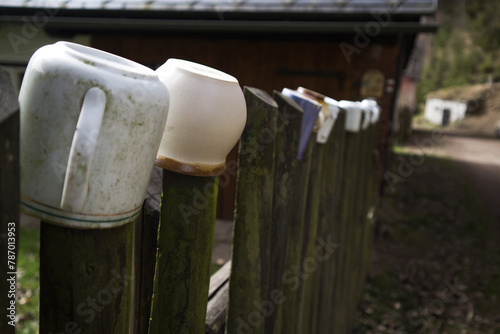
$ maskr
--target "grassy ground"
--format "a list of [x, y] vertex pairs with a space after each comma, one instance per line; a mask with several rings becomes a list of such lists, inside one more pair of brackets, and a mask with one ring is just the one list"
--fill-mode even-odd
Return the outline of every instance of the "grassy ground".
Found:
[[405, 154], [404, 149], [399, 148], [393, 161], [397, 161], [392, 170], [396, 173], [401, 163], [398, 157], [421, 163], [413, 172], [406, 171], [403, 180], [386, 188], [381, 206], [374, 251], [374, 269], [368, 281], [353, 333], [500, 333], [500, 246], [490, 231], [490, 220], [469, 183], [450, 160]]
[[18, 323], [16, 326], [16, 333], [29, 334], [38, 332], [39, 287], [39, 229], [28, 229], [22, 228], [20, 234], [20, 241], [18, 258], [17, 297], [17, 306]]

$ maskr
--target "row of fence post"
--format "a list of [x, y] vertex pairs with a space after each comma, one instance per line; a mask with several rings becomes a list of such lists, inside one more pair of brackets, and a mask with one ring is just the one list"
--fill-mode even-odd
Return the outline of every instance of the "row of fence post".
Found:
[[[233, 240], [232, 267], [229, 283], [229, 299], [226, 328], [226, 333], [348, 333], [370, 264], [371, 230], [370, 214], [375, 204], [376, 161], [374, 156], [377, 127], [374, 123], [362, 132], [352, 133], [344, 131], [345, 114], [341, 112], [326, 144], [319, 144], [310, 139], [302, 160], [295, 160], [299, 141], [293, 137], [300, 127], [301, 114], [294, 102], [278, 93], [273, 93], [277, 104], [262, 91], [246, 88], [248, 123], [241, 140]], [[274, 129], [274, 140], [258, 143], [259, 131], [268, 128]], [[259, 158], [254, 160], [244, 153], [252, 151], [256, 146], [259, 151]]]
[[[71, 229], [41, 222], [40, 333], [81, 331], [87, 333], [201, 333], [329, 333], [348, 333], [370, 264], [372, 231], [371, 216], [376, 200], [376, 179], [375, 149], [377, 125], [373, 124], [358, 133], [347, 133], [344, 128], [345, 112], [340, 113], [327, 142], [322, 145], [310, 139], [302, 159], [297, 158], [303, 112], [293, 100], [277, 92], [271, 96], [262, 90], [246, 87], [245, 94], [248, 115], [247, 123], [240, 141], [232, 255], [231, 261], [210, 280], [209, 274], [215, 218], [217, 177], [194, 177], [163, 171], [163, 196], [159, 213], [145, 208], [135, 223], [107, 230], [87, 230]], [[2, 242], [1, 267], [5, 274], [6, 221], [18, 221], [19, 169], [16, 151], [7, 152], [10, 131], [1, 131], [2, 168], [0, 177]], [[0, 125], [18, 132], [18, 113], [1, 104], [1, 117], [6, 109], [14, 118], [0, 118]], [[200, 193], [203, 201], [186, 215], [185, 207], [193, 204]], [[1, 322], [0, 331], [6, 333], [13, 329]], [[4, 157], [13, 155], [15, 160], [5, 161]], [[14, 199], [12, 205], [7, 204], [10, 197]]]

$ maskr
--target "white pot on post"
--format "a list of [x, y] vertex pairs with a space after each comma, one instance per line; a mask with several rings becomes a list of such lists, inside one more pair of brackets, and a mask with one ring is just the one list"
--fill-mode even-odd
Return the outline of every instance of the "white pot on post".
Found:
[[168, 89], [171, 99], [169, 115], [165, 128], [156, 160], [156, 165], [164, 169], [183, 174], [197, 176], [214, 176], [222, 174], [226, 167], [226, 157], [239, 139], [243, 131], [246, 121], [246, 105], [243, 93], [236, 78], [223, 72], [201, 64], [179, 59], [170, 59], [156, 71], [160, 79]]

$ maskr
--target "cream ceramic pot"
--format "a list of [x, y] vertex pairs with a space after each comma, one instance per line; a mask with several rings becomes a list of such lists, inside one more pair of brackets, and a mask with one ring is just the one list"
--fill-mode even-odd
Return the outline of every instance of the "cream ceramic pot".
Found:
[[168, 89], [171, 97], [168, 119], [165, 128], [156, 160], [156, 165], [165, 169], [184, 174], [199, 176], [211, 176], [221, 174], [225, 169], [227, 155], [240, 138], [246, 122], [246, 105], [243, 93], [236, 78], [215, 69], [200, 64], [178, 59], [169, 59], [166, 63], [156, 70], [160, 79]]
[[134, 219], [141, 207], [168, 112], [168, 92], [154, 71], [132, 61], [92, 48], [72, 43], [60, 42], [40, 48], [30, 59], [20, 91], [21, 133], [20, 161], [21, 165], [21, 204], [24, 211], [47, 222], [79, 228], [107, 228], [122, 225]]

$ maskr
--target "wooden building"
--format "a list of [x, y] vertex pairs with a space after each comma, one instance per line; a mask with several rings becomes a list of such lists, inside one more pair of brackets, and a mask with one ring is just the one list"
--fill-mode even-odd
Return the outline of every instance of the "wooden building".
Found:
[[[254, 86], [270, 92], [286, 87], [294, 89], [301, 86], [314, 90], [337, 100], [360, 100], [367, 97], [375, 98], [382, 109], [379, 139], [379, 151], [382, 162], [387, 155], [391, 137], [391, 128], [400, 80], [418, 33], [435, 31], [437, 26], [421, 23], [421, 16], [433, 14], [437, 7], [437, 0], [361, 0], [325, 1], [303, 0], [291, 1], [233, 0], [219, 1], [211, 0], [189, 1], [159, 0], [7, 0], [0, 3], [0, 35], [3, 41], [0, 57], [0, 66], [21, 68], [26, 65], [27, 59], [16, 58], [19, 54], [32, 52], [43, 43], [36, 40], [43, 35], [48, 40], [76, 40], [156, 68], [170, 58], [181, 58], [201, 63], [224, 71], [236, 77], [242, 86]], [[219, 217], [232, 218], [234, 183], [220, 190]]]

